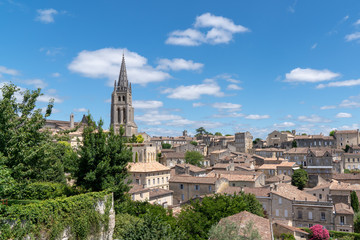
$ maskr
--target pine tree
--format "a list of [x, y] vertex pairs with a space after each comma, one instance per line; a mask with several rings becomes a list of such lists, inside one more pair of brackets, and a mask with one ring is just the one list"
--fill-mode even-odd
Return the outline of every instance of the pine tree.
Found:
[[359, 201], [357, 195], [355, 191], [352, 191], [350, 196], [351, 198], [351, 205], [355, 213], [357, 213], [359, 210]]

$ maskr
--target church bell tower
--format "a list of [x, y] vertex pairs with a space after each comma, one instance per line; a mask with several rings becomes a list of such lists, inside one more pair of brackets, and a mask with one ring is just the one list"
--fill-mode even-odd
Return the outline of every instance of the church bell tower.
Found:
[[132, 97], [131, 82], [129, 85], [128, 81], [125, 63], [124, 53], [122, 59], [119, 77], [117, 83], [115, 79], [114, 85], [114, 89], [112, 94], [111, 105], [111, 125], [114, 129], [116, 133], [119, 133], [120, 126], [124, 126], [123, 127], [125, 131], [124, 136], [129, 137], [133, 135], [137, 135], [137, 126], [134, 120], [134, 109], [132, 106]]

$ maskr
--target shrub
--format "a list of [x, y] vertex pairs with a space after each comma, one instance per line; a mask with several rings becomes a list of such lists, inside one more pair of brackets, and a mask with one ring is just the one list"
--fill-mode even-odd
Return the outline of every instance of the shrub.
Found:
[[321, 225], [317, 224], [310, 228], [311, 232], [310, 235], [309, 240], [328, 240], [330, 238], [329, 231]]

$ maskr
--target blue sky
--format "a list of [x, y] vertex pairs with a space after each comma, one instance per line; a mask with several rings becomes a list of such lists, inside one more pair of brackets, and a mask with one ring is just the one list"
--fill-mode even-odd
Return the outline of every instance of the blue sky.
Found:
[[129, 81], [133, 82], [133, 99], [135, 110], [135, 119], [140, 131], [145, 131], [151, 135], [177, 136], [186, 128], [192, 135], [201, 125], [211, 132], [234, 133], [240, 131], [249, 131], [256, 137], [264, 137], [273, 130], [288, 130], [295, 129], [299, 132], [328, 134], [331, 129], [359, 129], [360, 87], [360, 1], [349, 1], [216, 1], [32, 1], [0, 0], [0, 84], [10, 81], [23, 88], [41, 87], [44, 93], [38, 107], [44, 107], [49, 98], [55, 98], [55, 109], [51, 119], [68, 120], [71, 112], [75, 113], [75, 120], [79, 120], [89, 110], [96, 120], [103, 119], [108, 128], [110, 115], [110, 99], [113, 83], [120, 71], [121, 53], [125, 53]]

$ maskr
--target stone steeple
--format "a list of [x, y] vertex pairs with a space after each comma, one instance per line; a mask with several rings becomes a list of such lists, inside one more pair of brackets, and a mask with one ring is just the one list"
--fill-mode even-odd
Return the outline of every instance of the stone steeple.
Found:
[[122, 88], [126, 88], [130, 87], [128, 85], [128, 81], [126, 69], [125, 60], [124, 54], [123, 53], [122, 60], [119, 76], [118, 81], [118, 86], [120, 86]]
[[111, 105], [111, 125], [114, 129], [116, 133], [119, 133], [120, 126], [124, 127], [126, 137], [130, 137], [137, 134], [137, 126], [134, 120], [134, 109], [132, 106], [132, 98], [131, 83], [129, 84], [127, 76], [124, 53], [123, 54], [121, 67], [119, 75], [118, 82], [114, 81], [114, 89], [112, 94]]

